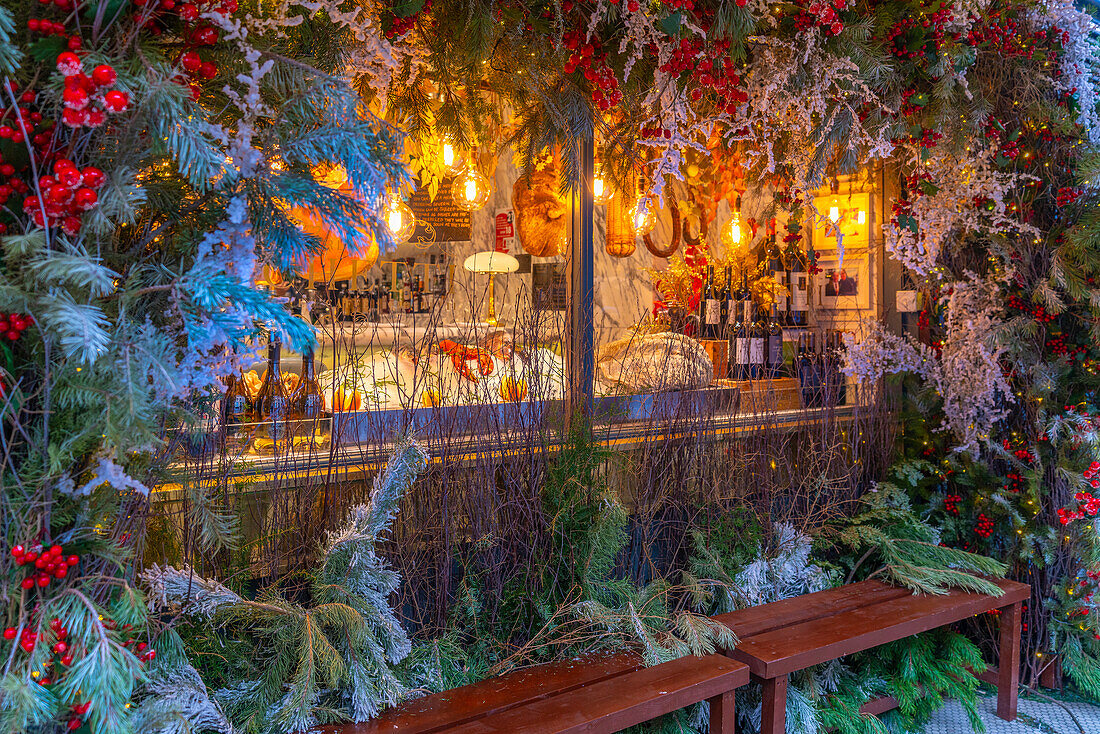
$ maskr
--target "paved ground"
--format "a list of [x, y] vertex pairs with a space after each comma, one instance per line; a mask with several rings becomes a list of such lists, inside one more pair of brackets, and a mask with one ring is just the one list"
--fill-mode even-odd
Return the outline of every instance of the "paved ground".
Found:
[[[1027, 699], [1021, 698], [1019, 702], [1019, 716], [1016, 722], [1005, 722], [995, 716], [996, 697], [982, 699], [981, 711], [987, 734], [1034, 734], [1039, 731], [1045, 734], [1100, 734], [1100, 707], [1082, 703]], [[925, 729], [923, 734], [970, 734], [972, 730], [968, 719], [960, 704], [952, 701], [937, 713]]]

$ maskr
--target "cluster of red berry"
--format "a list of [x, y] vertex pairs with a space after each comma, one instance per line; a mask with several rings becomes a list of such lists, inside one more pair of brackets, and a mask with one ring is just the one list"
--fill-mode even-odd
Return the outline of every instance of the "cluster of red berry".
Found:
[[139, 10], [133, 14], [133, 20], [138, 27], [146, 29], [155, 36], [159, 36], [173, 17], [178, 17], [183, 26], [181, 35], [188, 46], [207, 46], [215, 44], [219, 37], [219, 30], [208, 21], [199, 17], [206, 12], [212, 12], [226, 17], [238, 10], [238, 0], [194, 0], [180, 3], [175, 0], [131, 0]]
[[961, 495], [953, 494], [947, 494], [944, 499], [944, 507], [946, 511], [956, 516], [959, 514], [958, 503], [963, 499]]
[[9, 550], [17, 565], [22, 566], [28, 564], [33, 565], [35, 571], [21, 582], [21, 588], [28, 590], [32, 589], [36, 586], [43, 588], [47, 587], [54, 579], [64, 579], [67, 575], [70, 568], [76, 566], [80, 560], [78, 555], [71, 554], [66, 557], [62, 547], [56, 544], [45, 550], [40, 545], [26, 549], [22, 544], [17, 544]]
[[1008, 131], [1003, 121], [991, 116], [986, 122], [984, 128], [986, 139], [990, 141], [992, 145], [997, 146], [999, 154], [1009, 160], [1015, 160], [1020, 154], [1019, 138], [1022, 132], [1018, 130]]
[[993, 520], [988, 517], [983, 513], [979, 513], [974, 531], [977, 536], [984, 538], [989, 538], [993, 532], [995, 524]]
[[386, 37], [391, 40], [402, 37], [410, 31], [415, 25], [417, 21], [421, 16], [430, 12], [431, 8], [431, 0], [425, 0], [423, 6], [417, 11], [405, 17], [394, 17], [389, 27], [385, 32]]
[[1003, 490], [1015, 493], [1019, 493], [1024, 487], [1024, 480], [1023, 476], [1016, 472], [1008, 472], [1005, 476], [1005, 482], [1003, 486]]
[[[1014, 57], [1035, 58], [1037, 51], [1040, 59], [1057, 62], [1060, 49], [1053, 46], [1060, 42], [1062, 46], [1069, 42], [1069, 34], [1055, 27], [1049, 33], [1044, 29], [1027, 32], [1027, 21], [1022, 23], [1014, 18], [997, 15], [987, 15], [980, 19], [972, 13], [971, 18], [972, 26], [967, 36], [967, 43], [972, 46], [981, 46], [1009, 58]], [[1047, 47], [1044, 53], [1043, 46]]]
[[[844, 25], [839, 16], [838, 11], [846, 9], [848, 4], [847, 0], [811, 0], [805, 12], [800, 13], [795, 19], [796, 28], [800, 31], [812, 26], [818, 26], [823, 28], [827, 35], [837, 36], [844, 30]], [[739, 2], [739, 6], [745, 4]]]
[[1065, 207], [1079, 199], [1084, 193], [1083, 187], [1062, 187], [1057, 190], [1056, 203], [1058, 207]]
[[1052, 355], [1066, 357], [1072, 357], [1077, 355], [1086, 353], [1088, 349], [1085, 345], [1071, 346], [1067, 343], [1065, 334], [1058, 333], [1046, 341], [1046, 348]]
[[63, 105], [62, 122], [71, 128], [98, 127], [106, 121], [106, 115], [122, 112], [129, 108], [130, 101], [128, 93], [117, 89], [107, 89], [117, 82], [118, 76], [114, 68], [106, 63], [95, 67], [90, 75], [84, 73], [81, 59], [75, 52], [67, 51], [57, 56], [56, 69], [66, 78], [62, 95]]
[[[662, 5], [667, 9], [673, 12], [680, 11], [692, 12], [695, 7], [693, 0], [662, 0]], [[743, 7], [747, 2], [747, 0], [738, 0], [738, 6]]]
[[23, 332], [33, 324], [33, 318], [28, 315], [15, 313], [7, 314], [0, 311], [0, 335], [10, 341], [15, 341], [19, 339]]
[[[1076, 492], [1074, 498], [1078, 504], [1076, 509], [1065, 507], [1057, 509], [1059, 520], [1062, 525], [1067, 525], [1074, 520], [1081, 519], [1087, 516], [1096, 516], [1100, 509], [1100, 498], [1095, 497], [1091, 492]], [[1100, 489], [1100, 461], [1093, 461], [1082, 475], [1093, 489]]]
[[956, 33], [948, 34], [944, 28], [954, 19], [953, 4], [947, 3], [929, 13], [922, 12], [918, 15], [910, 14], [894, 23], [887, 31], [882, 40], [888, 44], [889, 52], [897, 58], [909, 60], [921, 59], [925, 61], [929, 60], [930, 54], [938, 53], [947, 37], [957, 41], [961, 35]]
[[592, 99], [599, 109], [605, 111], [621, 103], [623, 96], [616, 77], [607, 60], [607, 54], [603, 52], [599, 44], [585, 40], [585, 33], [580, 28], [563, 34], [563, 45], [570, 51], [570, 55], [563, 68], [564, 73], [568, 75], [581, 70], [586, 80], [592, 84]]
[[34, 221], [37, 226], [42, 227], [48, 224], [53, 227], [59, 223], [67, 234], [74, 235], [81, 229], [83, 213], [95, 207], [98, 203], [97, 189], [105, 183], [105, 176], [101, 170], [90, 166], [80, 170], [69, 159], [59, 159], [54, 163], [53, 174], [41, 177], [38, 182], [40, 195], [31, 195], [24, 200], [23, 209]]
[[[65, 28], [64, 24], [46, 19], [32, 18], [27, 20], [27, 27], [29, 31], [36, 33], [40, 33], [46, 36], [67, 36], [67, 32]], [[81, 38], [75, 35], [67, 38], [66, 45], [71, 50], [77, 50], [82, 46]]]
[[1055, 320], [1057, 316], [1046, 311], [1043, 305], [1031, 306], [1017, 295], [1012, 295], [1007, 299], [1006, 304], [1008, 307], [1031, 315], [1037, 321], [1041, 323], [1048, 323]]
[[1035, 455], [1026, 447], [1013, 448], [1013, 443], [1007, 438], [1002, 440], [1002, 446], [1005, 451], [1011, 453], [1019, 460], [1025, 462], [1035, 462]]

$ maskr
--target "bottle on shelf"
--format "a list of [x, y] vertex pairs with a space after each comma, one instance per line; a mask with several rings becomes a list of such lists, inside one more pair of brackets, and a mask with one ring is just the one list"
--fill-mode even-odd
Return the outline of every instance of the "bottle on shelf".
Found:
[[268, 349], [268, 367], [262, 384], [256, 398], [254, 414], [255, 420], [261, 424], [257, 434], [269, 438], [277, 443], [288, 438], [290, 411], [290, 401], [285, 391], [280, 368], [281, 350], [281, 340], [279, 334], [273, 331], [270, 335]]
[[823, 352], [822, 359], [825, 392], [827, 404], [832, 406], [845, 404], [846, 399], [846, 378], [842, 371], [842, 343], [841, 332], [837, 330], [826, 331], [826, 346]]
[[780, 323], [785, 323], [789, 306], [789, 300], [788, 291], [790, 286], [782, 254], [777, 244], [775, 219], [769, 221], [768, 232], [768, 243], [767, 252], [769, 277], [775, 281], [777, 287], [775, 295], [776, 316]]
[[[750, 369], [750, 379], [759, 379], [764, 377], [766, 360], [767, 327], [763, 315], [763, 310], [759, 308], [751, 308], [750, 313], [754, 312], [752, 320], [750, 334], [749, 357]], [[750, 300], [750, 309], [753, 304]]]
[[324, 409], [324, 399], [322, 391], [315, 374], [315, 356], [313, 347], [308, 347], [302, 355], [302, 363], [299, 381], [290, 399], [294, 415], [298, 418], [304, 420], [313, 420], [321, 417]]
[[799, 334], [798, 345], [797, 368], [797, 376], [799, 381], [803, 407], [816, 407], [815, 380], [815, 365], [810, 334], [804, 332]]
[[805, 255], [799, 247], [793, 242], [788, 243], [787, 253], [788, 285], [790, 292], [790, 298], [787, 322], [792, 327], [803, 327], [807, 325], [807, 316], [809, 309], [809, 274], [807, 270], [807, 263]]
[[771, 307], [767, 324], [767, 330], [765, 354], [765, 373], [770, 378], [774, 378], [780, 375], [784, 363], [783, 350], [783, 331], [777, 317], [777, 305], [773, 302]]
[[714, 266], [708, 266], [707, 277], [701, 302], [702, 313], [701, 326], [701, 337], [709, 340], [719, 338], [721, 329], [721, 299], [714, 283]]
[[252, 418], [253, 407], [248, 396], [243, 375], [239, 373], [229, 376], [226, 380], [226, 389], [221, 408], [221, 415], [225, 436], [234, 435], [241, 424], [250, 422]]
[[728, 339], [733, 332], [737, 317], [737, 302], [735, 298], [735, 291], [733, 287], [732, 274], [732, 268], [728, 266], [725, 270], [725, 285], [722, 295], [723, 302], [722, 307], [722, 333], [720, 338]]
[[391, 285], [388, 276], [383, 278], [381, 286], [379, 306], [380, 314], [386, 316], [390, 315], [392, 311], [391, 296]]
[[744, 302], [738, 299], [733, 328], [731, 328], [728, 345], [729, 357], [728, 377], [733, 380], [743, 380], [748, 379], [749, 361], [749, 337], [750, 323], [745, 319]]

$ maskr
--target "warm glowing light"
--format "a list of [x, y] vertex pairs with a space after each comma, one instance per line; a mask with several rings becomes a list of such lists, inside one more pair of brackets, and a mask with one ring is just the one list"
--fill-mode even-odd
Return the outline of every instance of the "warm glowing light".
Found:
[[602, 177], [597, 175], [593, 180], [593, 192], [594, 202], [598, 205], [605, 205], [613, 198], [614, 192], [612, 188], [608, 186]]
[[483, 207], [487, 202], [491, 193], [489, 179], [472, 167], [468, 166], [457, 175], [452, 184], [452, 195], [457, 206], [468, 211], [474, 211]]
[[648, 199], [642, 199], [637, 203], [634, 219], [634, 227], [636, 235], [645, 235], [650, 233], [655, 229], [657, 221], [656, 215], [652, 208]]
[[453, 175], [461, 172], [465, 165], [465, 161], [462, 155], [459, 154], [452, 143], [448, 140], [444, 140], [442, 144], [441, 153], [442, 160], [447, 173]]
[[857, 223], [861, 225], [866, 224], [866, 211], [863, 210], [859, 210], [857, 216]]
[[834, 205], [830, 207], [828, 216], [829, 220], [835, 224], [839, 221], [840, 217], [840, 211], [839, 207]]
[[401, 198], [393, 197], [388, 201], [385, 211], [385, 218], [387, 226], [393, 236], [395, 242], [400, 243], [406, 241], [411, 235], [415, 227], [416, 222], [414, 214], [409, 206]]
[[723, 225], [721, 232], [721, 239], [723, 243], [728, 249], [735, 250], [740, 248], [744, 239], [744, 235], [741, 217], [739, 212], [735, 212], [731, 218]]

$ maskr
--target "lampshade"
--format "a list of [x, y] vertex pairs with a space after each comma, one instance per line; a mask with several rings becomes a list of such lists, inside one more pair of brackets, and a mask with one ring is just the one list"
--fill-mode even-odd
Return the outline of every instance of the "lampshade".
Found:
[[469, 271], [477, 273], [500, 274], [517, 272], [520, 264], [516, 258], [508, 254], [494, 251], [483, 251], [469, 256], [464, 262], [464, 268]]

